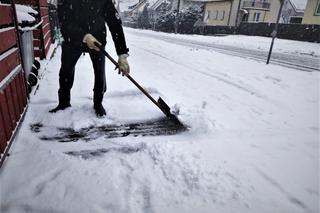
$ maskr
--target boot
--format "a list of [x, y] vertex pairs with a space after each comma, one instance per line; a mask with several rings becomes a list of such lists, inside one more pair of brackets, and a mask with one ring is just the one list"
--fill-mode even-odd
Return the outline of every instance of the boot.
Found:
[[66, 108], [71, 107], [71, 104], [70, 103], [66, 104], [60, 104], [59, 102], [58, 106], [48, 111], [51, 113], [56, 113], [58, 111], [66, 109]]
[[106, 112], [102, 104], [103, 96], [103, 92], [102, 94], [98, 94], [94, 93], [94, 109], [97, 116], [98, 117], [102, 117], [106, 115]]
[[49, 111], [51, 113], [56, 113], [58, 111], [63, 110], [69, 107], [71, 107], [70, 100], [70, 91], [68, 92], [62, 92], [60, 89], [58, 92], [59, 99], [59, 103], [58, 106], [57, 106]]
[[97, 116], [98, 117], [102, 117], [106, 115], [106, 112], [102, 104], [94, 104], [94, 109]]

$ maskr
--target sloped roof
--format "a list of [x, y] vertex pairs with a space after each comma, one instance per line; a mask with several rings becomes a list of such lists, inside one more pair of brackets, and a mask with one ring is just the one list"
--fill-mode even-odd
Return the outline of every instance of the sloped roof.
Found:
[[188, 1], [195, 2], [215, 2], [228, 1], [226, 0], [190, 0]]
[[136, 4], [134, 5], [129, 7], [130, 11], [131, 9], [132, 11], [137, 9], [141, 6], [144, 8], [147, 2], [146, 0], [141, 0]]
[[121, 12], [125, 11], [129, 11], [130, 9], [128, 8], [138, 3], [140, 1], [138, 0], [117, 0], [121, 2], [119, 4], [120, 10]]
[[[159, 0], [147, 0], [148, 6], [149, 7], [151, 7], [159, 2]], [[160, 0], [160, 4], [165, 1], [167, 0], [162, 1], [164, 0]]]
[[149, 6], [152, 10], [156, 10], [162, 3], [166, 2], [166, 0], [157, 0], [154, 4], [150, 4]]
[[[168, 1], [166, 0], [141, 0], [143, 1], [135, 0], [120, 0], [120, 10], [121, 12], [126, 11], [130, 11], [137, 7], [143, 3], [147, 3], [148, 7], [154, 7], [158, 2], [159, 4], [159, 5], [163, 2]], [[157, 4], [156, 8], [158, 6]]]
[[291, 2], [297, 10], [305, 10], [306, 6], [308, 0], [290, 0]]

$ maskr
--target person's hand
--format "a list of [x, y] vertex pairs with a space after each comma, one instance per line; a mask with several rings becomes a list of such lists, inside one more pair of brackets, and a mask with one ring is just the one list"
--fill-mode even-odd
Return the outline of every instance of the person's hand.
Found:
[[130, 70], [129, 63], [128, 65], [127, 57], [130, 55], [126, 54], [121, 54], [123, 55], [119, 55], [118, 63], [119, 73], [120, 74], [122, 74], [122, 76], [127, 76], [129, 74]]
[[91, 34], [86, 34], [83, 39], [83, 42], [87, 44], [87, 46], [91, 49], [93, 49], [97, 51], [101, 51], [100, 50], [95, 44], [96, 41], [100, 46], [102, 44]]

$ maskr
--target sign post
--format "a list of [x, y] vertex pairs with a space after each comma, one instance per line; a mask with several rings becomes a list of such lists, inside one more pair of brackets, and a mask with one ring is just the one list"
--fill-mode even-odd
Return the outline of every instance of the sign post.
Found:
[[277, 18], [277, 21], [274, 29], [272, 33], [271, 32], [272, 40], [270, 47], [268, 56], [266, 64], [269, 64], [270, 59], [274, 43], [274, 41], [277, 35], [279, 21], [281, 14], [282, 9], [284, 2], [284, 0], [280, 0], [280, 6]]

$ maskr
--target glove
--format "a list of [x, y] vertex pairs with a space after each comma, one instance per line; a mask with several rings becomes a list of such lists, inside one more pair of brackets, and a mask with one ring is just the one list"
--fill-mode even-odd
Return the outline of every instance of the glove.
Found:
[[93, 35], [88, 33], [88, 34], [85, 35], [83, 39], [83, 43], [86, 43], [89, 48], [92, 49], [97, 50], [95, 51], [100, 51], [100, 50], [97, 46], [96, 47], [94, 43], [96, 42], [101, 45], [101, 44]]
[[129, 74], [130, 70], [129, 63], [128, 65], [127, 57], [130, 55], [126, 54], [121, 54], [120, 56], [119, 54], [118, 62], [119, 74], [122, 74], [122, 76], [126, 75], [127, 76]]

